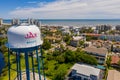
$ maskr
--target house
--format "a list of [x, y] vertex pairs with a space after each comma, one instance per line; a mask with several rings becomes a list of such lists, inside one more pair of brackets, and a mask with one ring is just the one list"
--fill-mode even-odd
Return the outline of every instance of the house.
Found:
[[74, 64], [74, 65], [71, 70], [69, 74], [69, 76], [68, 80], [102, 80], [102, 71], [99, 69], [89, 65], [78, 63]]
[[69, 34], [70, 36], [71, 32], [69, 30], [66, 30], [62, 31], [63, 36], [64, 35]]
[[80, 29], [79, 27], [75, 27], [72, 31], [73, 31], [73, 35], [80, 35], [80, 31], [79, 33]]
[[99, 64], [104, 64], [106, 60], [108, 52], [108, 50], [106, 48], [102, 47], [103, 48], [99, 48], [92, 46], [88, 47], [87, 46], [84, 50], [84, 51], [93, 56], [97, 59]]
[[109, 70], [108, 73], [107, 80], [120, 80], [120, 72], [116, 70]]
[[84, 46], [85, 47], [87, 47], [92, 46], [92, 42], [88, 41], [85, 41]]
[[81, 28], [79, 27], [73, 26], [75, 27], [71, 26], [70, 25], [69, 29], [72, 33], [70, 34], [75, 35], [80, 35], [80, 32]]
[[117, 43], [113, 45], [113, 50], [111, 51], [116, 52], [120, 53], [120, 43]]
[[69, 34], [70, 36], [71, 33], [69, 27], [70, 26], [63, 26], [61, 29], [63, 35]]
[[59, 35], [54, 35], [56, 36], [47, 36], [44, 38], [50, 41], [48, 42], [55, 43], [60, 42], [62, 39], [63, 38]]
[[87, 39], [85, 37], [81, 36], [73, 36], [71, 42], [70, 40], [70, 45], [74, 47], [76, 47], [80, 46], [80, 41], [85, 41]]
[[111, 66], [113, 67], [120, 68], [120, 65], [119, 67], [118, 63], [120, 60], [120, 56], [118, 55], [114, 55], [112, 56], [111, 57]]
[[98, 40], [91, 40], [92, 44], [92, 46], [94, 46], [98, 48], [103, 47], [107, 49], [109, 50], [107, 51], [111, 51], [111, 47], [113, 43], [112, 41], [108, 41]]

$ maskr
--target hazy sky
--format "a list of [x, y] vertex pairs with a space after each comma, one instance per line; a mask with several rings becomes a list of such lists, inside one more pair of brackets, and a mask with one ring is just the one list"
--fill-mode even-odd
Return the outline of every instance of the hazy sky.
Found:
[[32, 18], [49, 19], [114, 19], [120, 19], [120, 0], [0, 0], [0, 17], [5, 18]]

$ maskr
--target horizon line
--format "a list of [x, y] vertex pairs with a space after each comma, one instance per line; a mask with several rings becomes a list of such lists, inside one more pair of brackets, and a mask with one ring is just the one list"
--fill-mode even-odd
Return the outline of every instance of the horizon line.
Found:
[[73, 18], [69, 19], [71, 18], [67, 19], [68, 18], [64, 19], [54, 18], [55, 19], [50, 18], [52, 19], [48, 18], [48, 19], [39, 18], [0, 18], [1, 19], [5, 20], [8, 19], [6, 20], [17, 19], [32, 19], [45, 20], [120, 20], [120, 18], [96, 18], [98, 19], [94, 18], [80, 18], [82, 19], [78, 18]]

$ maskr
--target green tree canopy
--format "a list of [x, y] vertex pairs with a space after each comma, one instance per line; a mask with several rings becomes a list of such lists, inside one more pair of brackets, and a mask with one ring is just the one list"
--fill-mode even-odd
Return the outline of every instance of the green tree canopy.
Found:
[[44, 39], [43, 45], [43, 49], [47, 50], [51, 48], [51, 43], [46, 39]]
[[70, 44], [71, 36], [70, 35], [66, 35], [63, 39], [67, 44]]

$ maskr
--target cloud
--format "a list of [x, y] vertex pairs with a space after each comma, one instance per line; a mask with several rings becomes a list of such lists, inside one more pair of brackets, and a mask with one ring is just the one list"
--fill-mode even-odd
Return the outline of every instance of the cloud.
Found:
[[36, 1], [31, 1], [26, 3], [33, 4], [37, 3], [37, 1]]
[[120, 18], [120, 12], [119, 8], [120, 10], [120, 4], [119, 6], [120, 0], [55, 0], [57, 1], [46, 3], [48, 2], [44, 2], [36, 3], [37, 7], [31, 7], [33, 8], [29, 7], [28, 8], [22, 7], [18, 8], [10, 12], [10, 15], [14, 17], [17, 17], [15, 16], [22, 18], [20, 17], [25, 18], [29, 17], [38, 18], [61, 18], [59, 19], [64, 18], [62, 19], [67, 18], [79, 18], [77, 19], [82, 18]]

